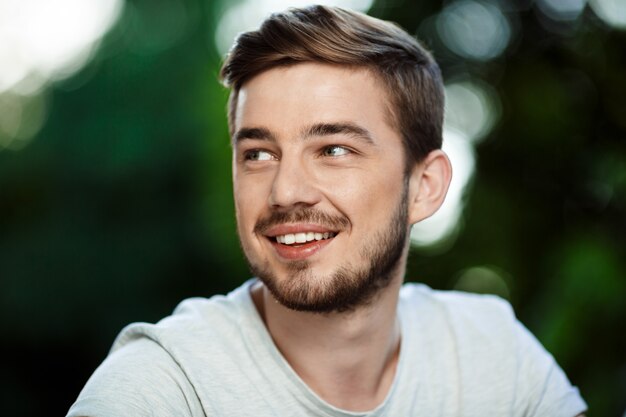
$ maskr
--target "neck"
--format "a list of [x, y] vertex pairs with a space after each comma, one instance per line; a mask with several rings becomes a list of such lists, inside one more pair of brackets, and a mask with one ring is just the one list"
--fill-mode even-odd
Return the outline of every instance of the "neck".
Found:
[[384, 400], [393, 382], [400, 346], [400, 328], [397, 316], [397, 306], [402, 277], [398, 276], [369, 304], [345, 313], [320, 314], [290, 310], [277, 302], [260, 282], [253, 289], [253, 299], [277, 347], [294, 370], [309, 387], [327, 402], [337, 407], [353, 411], [365, 411], [373, 409]]

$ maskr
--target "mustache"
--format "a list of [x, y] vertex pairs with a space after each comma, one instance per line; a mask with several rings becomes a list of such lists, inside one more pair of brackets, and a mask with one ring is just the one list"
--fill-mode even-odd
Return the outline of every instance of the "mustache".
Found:
[[350, 224], [349, 220], [344, 216], [336, 215], [330, 215], [319, 210], [308, 208], [301, 208], [296, 210], [286, 211], [273, 211], [266, 217], [259, 219], [254, 228], [254, 232], [258, 234], [265, 234], [271, 228], [277, 225], [288, 223], [311, 223], [318, 224], [329, 229], [336, 230], [340, 230], [347, 229]]

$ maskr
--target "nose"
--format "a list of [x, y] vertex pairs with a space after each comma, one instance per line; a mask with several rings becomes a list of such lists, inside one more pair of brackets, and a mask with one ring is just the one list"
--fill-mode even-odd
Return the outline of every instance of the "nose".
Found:
[[321, 194], [319, 189], [316, 184], [314, 176], [309, 167], [299, 158], [290, 158], [283, 154], [275, 174], [273, 181], [268, 203], [272, 208], [289, 207], [299, 205], [311, 206], [319, 202]]

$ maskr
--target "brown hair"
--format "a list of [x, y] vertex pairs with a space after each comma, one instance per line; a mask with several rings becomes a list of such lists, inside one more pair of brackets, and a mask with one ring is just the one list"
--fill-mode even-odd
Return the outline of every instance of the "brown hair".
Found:
[[363, 14], [334, 7], [311, 6], [304, 8], [293, 8], [283, 12], [273, 14], [263, 22], [259, 30], [243, 33], [237, 38], [222, 67], [220, 74], [225, 86], [232, 88], [229, 103], [229, 126], [232, 135], [239, 90], [245, 82], [259, 73], [276, 67], [290, 65], [301, 62], [317, 62], [370, 68], [380, 79], [388, 92], [392, 125], [396, 125], [403, 139], [407, 155], [407, 164], [419, 162], [431, 151], [441, 147], [444, 99], [442, 78], [439, 67], [430, 54], [416, 40], [395, 24], [370, 17]]

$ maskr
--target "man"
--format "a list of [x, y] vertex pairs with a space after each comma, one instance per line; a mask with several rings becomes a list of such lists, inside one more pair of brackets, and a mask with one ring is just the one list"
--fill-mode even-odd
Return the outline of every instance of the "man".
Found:
[[276, 14], [267, 19], [258, 31], [241, 34], [223, 66], [222, 77], [231, 90], [229, 118], [233, 149], [233, 175], [238, 233], [255, 278], [226, 296], [186, 300], [173, 315], [155, 325], [133, 324], [120, 333], [108, 358], [96, 371], [69, 412], [69, 416], [169, 415], [376, 416], [575, 416], [585, 411], [586, 405], [551, 357], [515, 318], [508, 304], [494, 297], [434, 291], [422, 285], [402, 285], [408, 251], [410, 226], [432, 215], [443, 202], [451, 176], [450, 162], [441, 150], [443, 91], [439, 69], [433, 59], [413, 38], [394, 25], [346, 10], [318, 6]]

